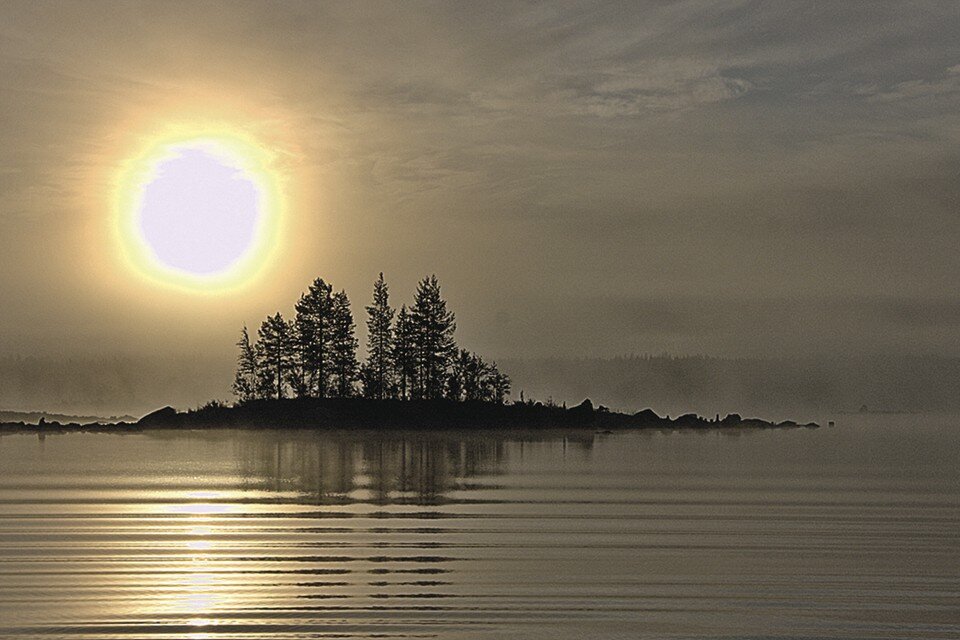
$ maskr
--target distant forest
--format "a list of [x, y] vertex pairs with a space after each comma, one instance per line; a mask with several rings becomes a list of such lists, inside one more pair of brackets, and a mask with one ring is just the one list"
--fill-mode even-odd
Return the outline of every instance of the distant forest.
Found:
[[586, 397], [620, 411], [649, 406], [668, 415], [695, 411], [704, 415], [735, 412], [781, 419], [819, 419], [826, 413], [857, 412], [960, 412], [960, 358], [916, 355], [886, 355], [790, 358], [725, 358], [702, 356], [643, 355], [608, 358], [581, 358], [502, 359], [515, 379], [515, 388], [530, 397], [573, 400]]
[[373, 287], [372, 303], [365, 308], [367, 332], [366, 356], [362, 364], [357, 357], [358, 342], [350, 302], [345, 291], [337, 291], [321, 278], [317, 278], [295, 303], [295, 317], [287, 321], [280, 312], [266, 318], [259, 327], [256, 341], [251, 341], [248, 329], [244, 327], [237, 345], [239, 351], [233, 389], [240, 402], [258, 399], [292, 397], [353, 397], [358, 395], [370, 399], [485, 401], [503, 403], [510, 394], [511, 380], [492, 362], [487, 362], [479, 355], [458, 347], [455, 341], [455, 315], [448, 310], [436, 276], [425, 277], [419, 283], [411, 306], [402, 305], [398, 312], [390, 306], [388, 287], [381, 272]]
[[[502, 369], [510, 373], [514, 397], [559, 402], [578, 403], [586, 397], [616, 410], [636, 410], [650, 406], [662, 415], [696, 412], [706, 415], [731, 412], [782, 419], [822, 419], [826, 413], [855, 412], [865, 404], [870, 411], [927, 411], [960, 412], [960, 358], [916, 355], [876, 355], [769, 359], [658, 355], [605, 358], [496, 358]], [[121, 413], [139, 416], [167, 404], [179, 407], [196, 407], [212, 398], [228, 399], [236, 361], [228, 342], [220, 347], [157, 355], [0, 356], [0, 409], [108, 416]], [[356, 393], [362, 393], [362, 382], [356, 382]]]

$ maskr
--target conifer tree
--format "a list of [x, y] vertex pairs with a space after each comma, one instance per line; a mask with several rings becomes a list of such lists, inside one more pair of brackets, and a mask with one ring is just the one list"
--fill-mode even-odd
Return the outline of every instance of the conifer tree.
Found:
[[397, 315], [392, 352], [393, 372], [397, 385], [399, 398], [403, 400], [410, 399], [412, 395], [416, 376], [416, 361], [414, 328], [406, 305], [402, 305]]
[[273, 316], [268, 316], [261, 325], [258, 331], [259, 339], [257, 343], [257, 359], [259, 363], [258, 371], [261, 383], [259, 387], [269, 395], [276, 395], [276, 399], [282, 399], [284, 395], [285, 382], [294, 361], [293, 324], [283, 319], [282, 315], [278, 312]]
[[334, 390], [338, 397], [349, 397], [353, 391], [353, 382], [357, 379], [358, 366], [356, 355], [358, 342], [355, 336], [355, 326], [348, 297], [345, 291], [341, 290], [333, 295], [331, 299], [331, 327], [330, 360], [335, 381]]
[[464, 378], [464, 391], [466, 400], [484, 400], [488, 399], [487, 386], [488, 377], [490, 370], [489, 365], [483, 361], [482, 357], [473, 353], [469, 353], [468, 362]]
[[321, 278], [317, 278], [309, 287], [308, 292], [302, 295], [296, 305], [296, 317], [295, 322], [297, 329], [298, 351], [303, 378], [303, 385], [306, 395], [314, 395], [318, 397], [325, 397], [328, 389], [328, 380], [331, 374], [332, 314], [332, 287]]
[[309, 349], [308, 343], [304, 339], [302, 335], [302, 325], [295, 320], [288, 323], [291, 330], [291, 363], [286, 373], [286, 381], [295, 397], [306, 397], [311, 395], [311, 377], [306, 355]]
[[491, 374], [489, 379], [489, 383], [492, 390], [492, 400], [498, 404], [503, 404], [511, 392], [511, 380], [509, 376], [498, 369], [495, 362], [491, 366]]
[[451, 399], [471, 401], [492, 400], [494, 395], [492, 389], [492, 367], [488, 364], [477, 354], [461, 349], [453, 360], [451, 366], [451, 373], [448, 379], [448, 395]]
[[257, 360], [254, 348], [250, 341], [247, 327], [244, 325], [240, 338], [236, 344], [239, 350], [237, 361], [237, 368], [233, 385], [233, 391], [241, 403], [255, 399], [257, 395]]
[[436, 276], [432, 276], [421, 279], [410, 314], [415, 336], [416, 377], [415, 386], [417, 396], [424, 399], [433, 399], [442, 397], [447, 379], [448, 369], [456, 351], [454, 337], [455, 327], [455, 315], [447, 310]]
[[450, 372], [448, 375], [446, 387], [446, 397], [451, 400], [458, 401], [463, 400], [463, 373], [462, 364], [459, 358], [455, 358], [452, 363]]
[[388, 398], [391, 393], [392, 383], [391, 353], [393, 342], [393, 332], [392, 323], [395, 311], [389, 306], [389, 291], [381, 271], [374, 284], [373, 301], [371, 305], [366, 307], [368, 336], [367, 341], [367, 358], [364, 370], [364, 386], [367, 397], [378, 399]]
[[455, 318], [442, 297], [436, 276], [425, 277], [419, 282], [412, 307], [402, 306], [397, 314], [389, 305], [389, 292], [381, 271], [374, 285], [372, 304], [367, 307], [367, 357], [362, 367], [358, 364], [356, 328], [346, 291], [333, 292], [331, 285], [318, 277], [296, 303], [296, 319], [287, 322], [280, 313], [267, 317], [258, 329], [258, 340], [252, 344], [245, 326], [237, 343], [239, 351], [233, 389], [240, 402], [261, 398], [283, 398], [290, 390], [297, 396], [352, 396], [359, 379], [366, 398], [435, 399], [445, 397], [459, 401], [492, 401], [503, 403], [510, 392], [510, 378], [475, 353], [458, 349], [454, 340]]

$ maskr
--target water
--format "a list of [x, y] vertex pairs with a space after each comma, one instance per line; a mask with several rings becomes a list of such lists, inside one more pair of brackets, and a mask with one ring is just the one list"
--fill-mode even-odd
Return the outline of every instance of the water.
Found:
[[686, 432], [474, 434], [401, 434], [223, 431], [3, 436], [0, 440], [0, 636], [15, 638], [779, 638], [959, 638], [960, 626], [960, 419], [922, 417], [849, 417], [833, 429], [748, 432]]

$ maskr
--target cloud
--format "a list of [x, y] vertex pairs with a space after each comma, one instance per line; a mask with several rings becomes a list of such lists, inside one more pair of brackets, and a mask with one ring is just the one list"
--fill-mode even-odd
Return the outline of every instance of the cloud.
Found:
[[888, 103], [899, 101], [956, 97], [960, 92], [960, 75], [950, 74], [943, 78], [932, 81], [919, 79], [902, 82], [885, 89], [878, 88], [874, 86], [868, 86], [857, 91], [858, 95], [865, 96], [870, 100], [881, 103]]
[[572, 90], [561, 91], [557, 98], [569, 104], [572, 112], [602, 117], [635, 116], [651, 111], [679, 111], [738, 98], [752, 89], [753, 85], [748, 80], [721, 76], [719, 69], [714, 71], [686, 78], [681, 75], [647, 77], [641, 74], [630, 74], [621, 72], [601, 74], [598, 82], [582, 91]]
[[[434, 269], [458, 296], [466, 317], [500, 305], [515, 317], [537, 314], [537, 295], [717, 298], [757, 295], [838, 298], [886, 294], [901, 299], [936, 300], [950, 296], [958, 264], [951, 242], [958, 234], [956, 144], [960, 137], [960, 16], [953, 2], [882, 3], [724, 2], [632, 3], [628, 2], [474, 3], [64, 3], [4, 2], [0, 8], [0, 254], [19, 258], [0, 273], [8, 334], [37, 331], [32, 344], [69, 340], [59, 328], [34, 323], [45, 305], [72, 300], [88, 326], [99, 327], [102, 297], [68, 258], [31, 268], [27, 243], [58, 256], [80, 241], [58, 223], [78, 215], [91, 166], [110, 169], [116, 139], [188, 104], [235, 115], [274, 144], [297, 179], [297, 210], [320, 246], [297, 267], [304, 278], [330, 273], [359, 300], [380, 268], [403, 283]], [[506, 329], [488, 337], [492, 351], [549, 351], [615, 345], [624, 326], [600, 317], [515, 341]], [[722, 339], [680, 313], [670, 349], [747, 348], [753, 335], [777, 336], [734, 323]], [[944, 348], [960, 335], [953, 325], [911, 327], [901, 322], [898, 336], [922, 335]], [[854, 335], [870, 314], [859, 312], [828, 326]], [[282, 294], [264, 290], [247, 307], [252, 318]], [[633, 349], [655, 349], [659, 337], [637, 335]], [[146, 319], [141, 331], [161, 336], [165, 327]], [[135, 334], [126, 344], [170, 346]], [[124, 321], [113, 311], [104, 328]]]

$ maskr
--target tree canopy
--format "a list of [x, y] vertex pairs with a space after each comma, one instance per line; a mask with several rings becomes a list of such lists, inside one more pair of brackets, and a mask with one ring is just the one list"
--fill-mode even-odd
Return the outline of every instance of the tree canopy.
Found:
[[448, 309], [435, 274], [420, 280], [411, 305], [402, 304], [398, 312], [390, 306], [389, 289], [381, 272], [374, 284], [371, 304], [365, 307], [367, 335], [365, 360], [361, 366], [357, 359], [356, 325], [345, 290], [334, 292], [333, 287], [321, 278], [315, 279], [294, 305], [295, 315], [292, 321], [285, 320], [280, 312], [266, 318], [259, 327], [256, 342], [252, 344], [246, 327], [242, 328], [233, 389], [240, 403], [259, 399], [295, 397], [350, 397], [360, 394], [372, 400], [433, 400], [443, 398], [459, 401], [483, 401], [505, 403], [510, 394], [510, 378], [478, 355], [457, 346], [454, 335], [456, 330], [455, 314]]

